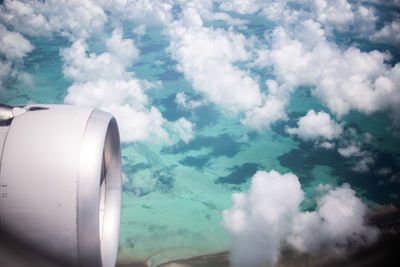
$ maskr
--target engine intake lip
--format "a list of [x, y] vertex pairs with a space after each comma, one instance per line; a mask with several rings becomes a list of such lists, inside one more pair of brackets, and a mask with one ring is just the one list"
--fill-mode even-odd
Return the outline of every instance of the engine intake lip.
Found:
[[[94, 110], [90, 117], [84, 134], [80, 156], [79, 164], [78, 185], [78, 212], [77, 219], [78, 247], [80, 262], [82, 266], [114, 266], [118, 251], [118, 243], [120, 220], [121, 198], [121, 157], [119, 135], [116, 120], [107, 113], [98, 110]], [[108, 128], [103, 126], [108, 123]]]

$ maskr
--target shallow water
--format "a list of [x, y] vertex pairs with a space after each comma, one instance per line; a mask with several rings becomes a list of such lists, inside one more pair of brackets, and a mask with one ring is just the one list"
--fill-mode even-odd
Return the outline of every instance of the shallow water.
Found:
[[[148, 26], [145, 35], [134, 41], [140, 50], [140, 57], [130, 69], [137, 78], [152, 81], [162, 80], [162, 88], [145, 91], [151, 103], [159, 109], [167, 120], [174, 121], [182, 117], [196, 124], [194, 139], [186, 143], [181, 141], [171, 144], [147, 142], [123, 143], [122, 149], [124, 180], [119, 260], [146, 260], [151, 265], [177, 258], [229, 250], [232, 240], [222, 225], [222, 211], [232, 206], [231, 197], [234, 192], [246, 192], [249, 187], [252, 175], [259, 170], [269, 171], [273, 169], [282, 173], [291, 172], [298, 176], [307, 197], [311, 199], [316, 195], [314, 188], [320, 183], [338, 186], [347, 182], [370, 207], [399, 202], [400, 183], [381, 182], [389, 178], [376, 175], [381, 168], [391, 168], [394, 174], [400, 172], [400, 158], [399, 131], [384, 112], [368, 115], [352, 112], [344, 117], [345, 129], [354, 128], [363, 147], [376, 155], [375, 164], [368, 173], [356, 173], [350, 168], [354, 162], [339, 155], [336, 150], [317, 149], [312, 142], [304, 142], [286, 133], [285, 126], [294, 127], [299, 119], [310, 109], [329, 111], [310, 94], [312, 88], [299, 88], [292, 94], [290, 103], [286, 109], [289, 117], [287, 122], [279, 121], [271, 126], [270, 130], [260, 133], [249, 131], [240, 122], [240, 117], [230, 114], [211, 103], [191, 111], [179, 108], [174, 101], [176, 93], [184, 91], [194, 100], [203, 98], [192, 90], [190, 82], [177, 69], [177, 63], [165, 50], [170, 43], [163, 33], [161, 27]], [[30, 38], [35, 50], [24, 59], [24, 70], [33, 76], [33, 85], [29, 86], [13, 81], [1, 94], [0, 103], [16, 105], [31, 103], [63, 103], [67, 88], [73, 83], [62, 74], [62, 61], [59, 50], [71, 45], [65, 37], [56, 36], [52, 38]], [[249, 15], [250, 24], [243, 34], [262, 36], [272, 25]], [[92, 53], [101, 53], [104, 49], [95, 38], [88, 41]], [[274, 75], [267, 71], [254, 71], [253, 75], [260, 75], [261, 83]], [[125, 38], [136, 38], [129, 30], [139, 25], [125, 24]], [[311, 209], [316, 205], [312, 200], [302, 204], [302, 209]], [[209, 22], [206, 26], [219, 27], [218, 23]], [[373, 139], [366, 141], [365, 133], [373, 135]], [[338, 36], [338, 42], [343, 40], [344, 36]], [[374, 45], [368, 44], [367, 51]]]

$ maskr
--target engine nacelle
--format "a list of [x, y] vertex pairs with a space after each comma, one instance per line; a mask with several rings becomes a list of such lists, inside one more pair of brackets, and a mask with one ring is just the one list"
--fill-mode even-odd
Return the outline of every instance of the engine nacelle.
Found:
[[1, 158], [0, 173], [0, 266], [115, 266], [118, 250], [121, 204], [121, 155], [119, 133], [116, 121], [111, 114], [94, 109], [61, 105], [29, 105], [21, 107], [0, 106], [0, 154]]

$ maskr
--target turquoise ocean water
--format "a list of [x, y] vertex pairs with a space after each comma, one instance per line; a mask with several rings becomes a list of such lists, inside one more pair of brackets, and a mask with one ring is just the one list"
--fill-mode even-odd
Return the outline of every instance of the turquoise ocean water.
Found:
[[[178, 107], [175, 101], [176, 94], [183, 91], [192, 99], [203, 99], [192, 88], [191, 84], [177, 69], [177, 63], [165, 50], [170, 43], [161, 26], [148, 25], [145, 35], [138, 37], [131, 31], [140, 25], [124, 22], [124, 38], [132, 38], [140, 51], [140, 56], [129, 69], [134, 72], [136, 78], [151, 81], [162, 81], [162, 88], [146, 90], [151, 103], [160, 110], [164, 118], [172, 122], [184, 117], [195, 124], [194, 138], [186, 144], [181, 141], [171, 144], [162, 144], [151, 142], [122, 143], [122, 150], [124, 178], [119, 261], [146, 260], [150, 265], [176, 258], [229, 250], [232, 241], [222, 224], [222, 211], [232, 206], [231, 197], [234, 192], [246, 192], [250, 186], [251, 178], [258, 170], [269, 171], [273, 169], [283, 173], [291, 172], [298, 176], [307, 197], [311, 199], [315, 194], [313, 188], [320, 183], [338, 185], [349, 183], [359, 197], [371, 207], [399, 203], [400, 182], [387, 182], [389, 177], [376, 175], [379, 169], [390, 168], [394, 174], [400, 172], [400, 130], [393, 125], [387, 113], [379, 112], [367, 115], [352, 111], [341, 120], [345, 122], [345, 129], [354, 128], [363, 149], [370, 151], [375, 155], [375, 163], [367, 173], [356, 173], [350, 168], [354, 162], [339, 155], [336, 150], [328, 150], [315, 147], [312, 142], [305, 142], [286, 133], [285, 126], [295, 127], [297, 121], [311, 109], [330, 111], [310, 94], [312, 88], [305, 87], [299, 88], [292, 95], [286, 109], [289, 120], [275, 122], [268, 131], [257, 132], [246, 129], [240, 122], [240, 117], [228, 114], [215, 104], [210, 103], [190, 111]], [[64, 77], [62, 70], [63, 61], [60, 55], [60, 49], [70, 47], [71, 43], [66, 37], [55, 35], [51, 38], [37, 37], [27, 37], [35, 48], [24, 60], [23, 70], [33, 76], [32, 85], [27, 85], [14, 80], [8, 81], [5, 89], [0, 94], [0, 103], [15, 105], [23, 105], [29, 103], [62, 103], [72, 82]], [[378, 45], [339, 33], [335, 36], [337, 43], [355, 43], [363, 51], [379, 50], [392, 52], [392, 64], [399, 62], [400, 50], [392, 46]], [[242, 34], [261, 36], [275, 25], [254, 15], [236, 16], [249, 20], [248, 28], [242, 30]], [[259, 77], [261, 89], [265, 91], [264, 81], [274, 76], [268, 69], [250, 69], [250, 76]], [[101, 54], [105, 49], [100, 37], [87, 40], [91, 53]], [[225, 23], [218, 21], [205, 22], [206, 27], [228, 27]], [[312, 209], [315, 204], [311, 201], [303, 203], [302, 209]], [[374, 138], [365, 138], [367, 132]], [[112, 29], [111, 25], [107, 34], [111, 34]]]

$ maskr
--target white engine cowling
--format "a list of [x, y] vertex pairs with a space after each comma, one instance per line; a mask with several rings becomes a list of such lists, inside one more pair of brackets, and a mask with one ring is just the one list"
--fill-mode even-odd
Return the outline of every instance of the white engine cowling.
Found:
[[119, 133], [116, 121], [111, 114], [95, 109], [58, 105], [30, 105], [22, 107], [13, 107], [0, 106], [0, 154], [1, 158], [0, 167], [0, 266], [114, 266], [117, 260], [121, 205], [121, 155]]

